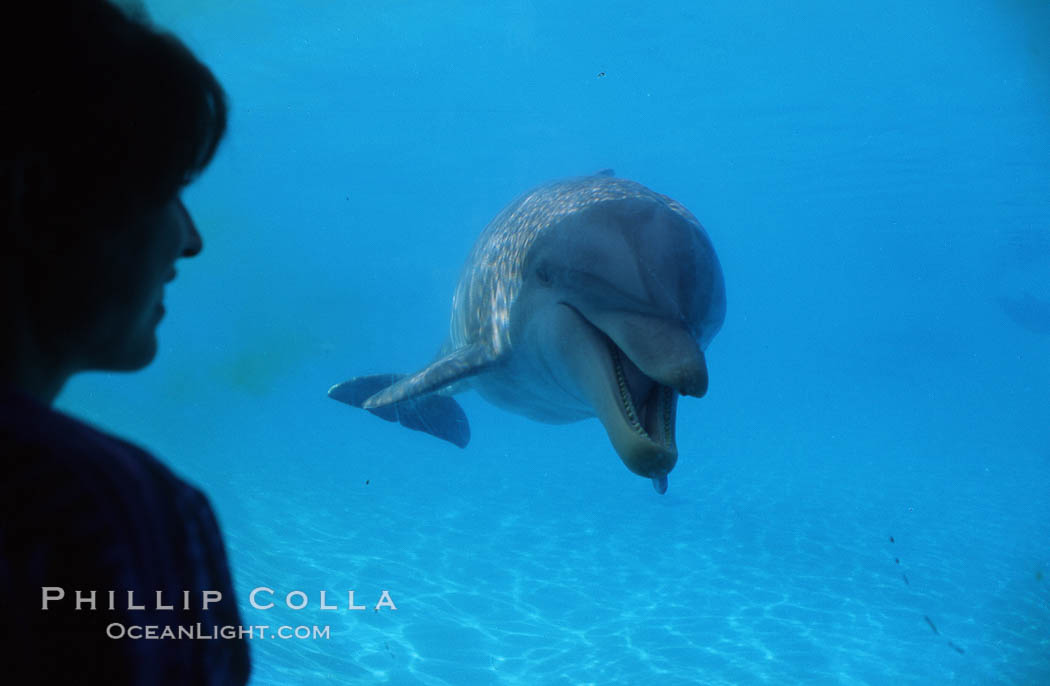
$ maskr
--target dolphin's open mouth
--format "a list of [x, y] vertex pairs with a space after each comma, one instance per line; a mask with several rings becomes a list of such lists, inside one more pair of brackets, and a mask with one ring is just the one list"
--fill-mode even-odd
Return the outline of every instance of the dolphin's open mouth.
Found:
[[690, 332], [677, 322], [623, 311], [587, 315], [569, 304], [561, 302], [562, 307], [550, 312], [549, 328], [567, 372], [604, 427], [615, 450], [629, 470], [652, 480], [657, 491], [663, 493], [667, 487], [667, 476], [677, 463], [676, 430], [676, 410], [678, 394], [703, 395], [707, 386], [707, 371], [702, 352]]
[[677, 449], [675, 441], [676, 410], [678, 393], [671, 387], [661, 384], [645, 375], [611, 339], [607, 339], [613, 373], [619, 395], [619, 407], [622, 419], [637, 436], [625, 445], [609, 432], [618, 449], [626, 448], [627, 455], [621, 453], [622, 457], [630, 456], [631, 461], [624, 460], [632, 471], [651, 478], [657, 492], [664, 493], [667, 489], [667, 475], [677, 460]]
[[[675, 438], [675, 429], [677, 394], [675, 390], [646, 377], [623, 353], [610, 339], [609, 345], [613, 366], [625, 419], [639, 434], [658, 444], [671, 449], [676, 449]], [[632, 373], [630, 381], [628, 367]]]

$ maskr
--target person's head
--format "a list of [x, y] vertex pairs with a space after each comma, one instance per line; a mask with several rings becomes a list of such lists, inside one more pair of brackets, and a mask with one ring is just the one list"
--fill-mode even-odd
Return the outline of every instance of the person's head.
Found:
[[226, 128], [226, 97], [214, 76], [178, 39], [129, 16], [104, 0], [36, 0], [22, 3], [0, 32], [9, 65], [15, 65], [12, 84], [3, 101], [4, 124], [0, 133], [0, 214], [5, 249], [1, 252], [0, 315], [16, 324], [5, 343], [6, 356], [23, 354], [27, 345], [42, 362], [61, 368], [65, 376], [84, 369], [134, 370], [150, 363], [156, 352], [155, 328], [160, 319], [164, 283], [174, 276], [174, 261], [200, 252], [201, 239], [179, 198], [180, 191], [208, 165]]

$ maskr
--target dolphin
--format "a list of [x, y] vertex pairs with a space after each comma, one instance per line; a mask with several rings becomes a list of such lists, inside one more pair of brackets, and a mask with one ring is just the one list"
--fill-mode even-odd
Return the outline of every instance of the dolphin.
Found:
[[480, 234], [466, 262], [453, 297], [449, 336], [433, 363], [410, 375], [385, 374], [356, 377], [328, 389], [329, 397], [465, 447], [471, 435], [466, 415], [452, 396], [471, 387], [496, 406], [546, 423], [567, 423], [597, 416], [615, 450], [630, 472], [649, 478], [659, 493], [666, 492], [669, 473], [677, 463], [676, 412], [679, 395], [702, 397], [709, 387], [705, 350], [723, 323], [726, 307], [724, 278], [711, 242], [697, 219], [677, 201], [605, 170], [596, 174], [548, 183], [521, 195], [500, 212]]

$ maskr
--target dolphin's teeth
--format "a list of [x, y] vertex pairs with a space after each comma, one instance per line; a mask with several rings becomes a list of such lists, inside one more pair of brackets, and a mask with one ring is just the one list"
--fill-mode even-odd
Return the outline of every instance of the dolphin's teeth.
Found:
[[643, 424], [629, 387], [623, 365], [624, 355], [615, 344], [610, 342], [609, 346], [623, 411], [630, 427], [637, 433], [651, 441], [673, 448], [675, 444], [674, 431], [674, 395], [676, 391], [670, 387], [658, 383], [646, 400], [646, 411], [651, 413], [654, 420], [653, 428], [659, 436], [650, 434]]
[[663, 424], [664, 434], [662, 438], [664, 443], [672, 446], [675, 442], [673, 434], [673, 430], [674, 426], [672, 412], [672, 394], [676, 391], [666, 386], [662, 386], [660, 391], [662, 395]]
[[610, 348], [617, 382], [621, 398], [621, 403], [626, 415], [628, 422], [634, 430], [642, 436], [649, 437], [637, 416], [637, 412], [629, 389], [623, 369], [621, 354], [619, 350], [614, 344], [610, 343]]

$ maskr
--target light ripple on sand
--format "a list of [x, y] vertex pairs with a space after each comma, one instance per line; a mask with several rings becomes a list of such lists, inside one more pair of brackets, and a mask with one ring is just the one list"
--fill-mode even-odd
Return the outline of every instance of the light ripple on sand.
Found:
[[[549, 493], [516, 490], [512, 482], [464, 494], [411, 488], [359, 489], [351, 495], [303, 491], [258, 493], [240, 504], [250, 525], [227, 527], [240, 594], [257, 585], [306, 590], [314, 603], [321, 587], [338, 595], [353, 587], [365, 603], [387, 588], [400, 608], [395, 612], [256, 611], [246, 612], [246, 619], [332, 625], [331, 641], [255, 641], [256, 684], [369, 683], [410, 684], [722, 684], [799, 682], [837, 684], [921, 683], [922, 675], [951, 674], [956, 683], [983, 683], [994, 673], [1015, 684], [1042, 667], [1037, 652], [1048, 628], [1046, 589], [995, 561], [994, 536], [1016, 525], [986, 511], [988, 535], [981, 537], [983, 575], [968, 571], [956, 552], [974, 549], [972, 526], [954, 526], [949, 513], [928, 506], [923, 498], [904, 498], [913, 512], [901, 519], [902, 505], [893, 498], [857, 500], [830, 489], [818, 499], [822, 486], [779, 474], [734, 483], [712, 481], [698, 500], [618, 502], [597, 492], [573, 497], [571, 490], [556, 488]], [[980, 625], [972, 620], [975, 587], [983, 591]], [[934, 613], [943, 636], [933, 636], [922, 615]], [[968, 648], [963, 656], [946, 647], [947, 636]], [[891, 548], [886, 539], [888, 527], [897, 528], [900, 540]], [[906, 564], [910, 586], [899, 577]]]

